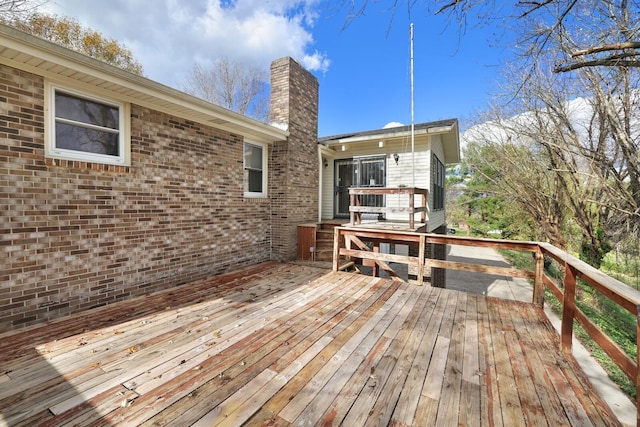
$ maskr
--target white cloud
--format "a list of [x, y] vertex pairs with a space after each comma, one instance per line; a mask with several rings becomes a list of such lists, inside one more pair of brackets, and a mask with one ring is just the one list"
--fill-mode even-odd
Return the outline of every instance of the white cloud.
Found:
[[320, 71], [324, 73], [328, 71], [331, 61], [327, 58], [326, 54], [316, 51], [311, 55], [305, 55], [302, 60], [303, 66], [309, 70], [314, 71]]
[[387, 129], [397, 127], [401, 127], [405, 125], [399, 122], [390, 122], [385, 125], [384, 125], [383, 129]]
[[150, 2], [146, 0], [112, 0], [108, 2], [88, 2], [84, 0], [58, 0], [45, 6], [48, 12], [75, 17], [85, 26], [98, 30], [105, 36], [113, 38], [126, 45], [143, 64], [145, 75], [152, 79], [179, 88], [196, 62], [206, 65], [224, 56], [267, 71], [271, 61], [287, 55], [295, 58], [311, 71], [327, 72], [330, 64], [327, 54], [313, 49], [314, 41], [312, 32], [320, 0], [209, 0], [205, 2], [189, 2], [178, 0], [169, 0]]

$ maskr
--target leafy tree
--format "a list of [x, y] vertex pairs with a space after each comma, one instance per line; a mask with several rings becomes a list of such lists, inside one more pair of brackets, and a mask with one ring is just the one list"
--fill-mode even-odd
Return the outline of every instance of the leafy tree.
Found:
[[465, 161], [474, 172], [474, 181], [477, 192], [500, 197], [511, 202], [513, 208], [527, 213], [529, 217], [539, 225], [535, 234], [529, 237], [552, 242], [554, 245], [564, 248], [566, 244], [561, 228], [564, 218], [562, 206], [563, 195], [559, 190], [556, 182], [548, 171], [548, 164], [541, 158], [537, 158], [537, 153], [531, 149], [529, 142], [518, 139], [517, 135], [512, 129], [513, 125], [510, 120], [498, 116], [496, 111], [493, 120], [486, 121], [481, 125], [473, 128], [465, 134], [469, 142], [465, 150]]
[[110, 64], [135, 74], [143, 75], [143, 68], [140, 62], [135, 58], [130, 50], [113, 39], [107, 38], [97, 31], [85, 28], [74, 18], [54, 16], [42, 14], [32, 14], [25, 17], [19, 17], [7, 22], [18, 29], [78, 52]]
[[[631, 0], [559, 0], [492, 2], [481, 0], [445, 0], [394, 2], [386, 2], [392, 17], [403, 4], [411, 13], [423, 6], [437, 14], [445, 14], [463, 30], [468, 21], [479, 22], [483, 25], [500, 26], [516, 36], [518, 42], [513, 47], [520, 55], [511, 68], [505, 70], [507, 84], [503, 96], [508, 100], [486, 117], [502, 135], [478, 135], [477, 140], [485, 147], [476, 154], [475, 172], [483, 173], [496, 194], [519, 203], [544, 228], [547, 239], [561, 246], [569, 231], [578, 226], [582, 239], [576, 250], [592, 265], [599, 266], [604, 251], [628, 233], [640, 237], [640, 131], [637, 118], [640, 114], [640, 2]], [[348, 9], [347, 22], [360, 17], [374, 2], [341, 0], [337, 3]], [[581, 112], [570, 112], [570, 99], [583, 99]], [[497, 168], [495, 176], [488, 172], [493, 165]]]
[[[627, 114], [621, 114], [624, 110], [637, 111], [632, 101], [633, 94], [621, 85], [608, 89], [609, 95], [604, 97], [604, 90], [598, 85], [595, 91], [590, 81], [569, 76], [553, 75], [537, 70], [517, 80], [517, 70], [510, 73], [517, 95], [509, 110], [504, 106], [482, 119], [484, 123], [470, 130], [466, 136], [472, 140], [465, 156], [477, 172], [484, 176], [488, 187], [485, 191], [496, 192], [506, 198], [517, 201], [541, 227], [546, 238], [558, 246], [564, 247], [564, 240], [575, 241], [570, 235], [577, 228], [580, 237], [574, 249], [586, 262], [598, 267], [613, 243], [631, 233], [637, 235], [640, 224], [635, 193], [634, 163], [637, 159], [637, 142], [633, 142], [633, 118]], [[610, 85], [616, 75], [628, 76], [627, 69], [611, 68], [606, 82]], [[619, 131], [614, 132], [611, 123], [614, 119], [617, 123]], [[584, 69], [579, 73], [594, 73], [593, 69]], [[619, 142], [631, 138], [627, 147]], [[594, 96], [583, 98], [576, 96], [590, 94]], [[572, 97], [576, 98], [570, 102], [565, 100]]]
[[221, 57], [209, 68], [196, 64], [187, 78], [184, 89], [186, 92], [244, 115], [248, 115], [262, 121], [267, 121], [269, 117], [269, 95], [267, 87], [268, 75], [265, 71], [255, 67], [249, 67], [225, 57]]

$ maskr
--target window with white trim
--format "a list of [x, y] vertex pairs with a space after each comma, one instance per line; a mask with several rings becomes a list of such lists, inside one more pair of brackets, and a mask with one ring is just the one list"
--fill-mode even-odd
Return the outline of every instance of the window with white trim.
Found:
[[245, 197], [267, 197], [267, 147], [263, 144], [244, 142], [244, 193]]
[[47, 135], [46, 154], [50, 157], [99, 163], [122, 165], [128, 165], [130, 161], [129, 145], [127, 132], [128, 108], [126, 104], [80, 93], [50, 84], [48, 88], [48, 99], [49, 125]]

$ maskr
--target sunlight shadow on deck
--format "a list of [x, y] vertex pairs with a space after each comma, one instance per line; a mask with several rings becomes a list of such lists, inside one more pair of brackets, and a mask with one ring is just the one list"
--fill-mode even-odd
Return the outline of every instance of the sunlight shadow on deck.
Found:
[[[265, 304], [269, 297], [283, 291], [295, 292], [296, 287], [324, 274], [325, 270], [306, 268], [304, 281], [283, 264], [266, 263], [236, 272], [153, 293], [149, 296], [120, 302], [62, 318], [44, 325], [31, 327], [0, 335], [0, 425], [10, 426], [72, 423], [84, 425], [99, 419], [102, 425], [118, 424], [109, 421], [103, 416], [121, 411], [133, 405], [140, 396], [136, 384], [135, 371], [142, 378], [154, 366], [153, 359], [163, 352], [162, 345], [188, 332], [190, 328], [211, 328], [212, 342], [219, 341], [224, 331], [221, 325], [233, 322], [233, 319], [218, 318], [209, 320], [207, 316], [199, 314], [212, 307], [219, 307], [239, 313], [253, 305]], [[196, 361], [179, 359], [174, 363], [183, 371]], [[148, 341], [147, 328], [154, 328], [159, 335], [157, 340]], [[203, 345], [195, 352], [214, 349]], [[184, 357], [177, 352], [175, 357]]]
[[[558, 340], [542, 311], [530, 304], [476, 295], [300, 265], [272, 263], [221, 278], [217, 277], [86, 313], [8, 337], [25, 349], [29, 340], [46, 341], [59, 375], [66, 379], [71, 372], [90, 372], [86, 381], [75, 384], [74, 395], [58, 403], [60, 418], [76, 423], [75, 414], [86, 402], [99, 408], [87, 417], [100, 417], [99, 423], [118, 425], [217, 425], [316, 425], [329, 423], [353, 426], [394, 424], [421, 427], [427, 419], [445, 425], [493, 425], [494, 418], [504, 420], [504, 425], [523, 425], [530, 421], [555, 425], [618, 425], [585, 381], [573, 362], [559, 351]], [[30, 397], [35, 402], [48, 399], [47, 385], [35, 386]], [[110, 324], [77, 332], [87, 315], [99, 326], [98, 317]], [[11, 348], [0, 339], [0, 364], [10, 370], [12, 356], [5, 357], [3, 350]], [[144, 317], [122, 318], [133, 309], [145, 310], [152, 305]], [[92, 369], [98, 369], [113, 377], [97, 377]], [[51, 341], [56, 335], [68, 338]], [[29, 379], [28, 369], [21, 378]], [[14, 356], [23, 354], [12, 348]]]
[[[3, 373], [0, 377], [0, 425], [12, 426], [23, 425], [40, 425], [52, 422], [55, 416], [65, 411], [65, 401], [79, 395], [76, 384], [86, 381], [100, 382], [104, 381], [106, 373], [97, 366], [91, 367], [85, 366], [82, 354], [55, 354], [54, 348], [58, 343], [53, 341], [25, 351], [8, 365], [0, 361], [0, 369]], [[100, 411], [119, 405], [127, 397], [125, 393], [121, 396], [114, 396], [110, 399], [101, 401], [98, 409], [91, 400], [82, 400], [79, 405], [74, 405], [73, 418], [75, 422], [82, 424], [100, 418]], [[60, 425], [66, 417], [57, 417], [54, 425]], [[62, 363], [66, 366], [64, 373], [57, 369]], [[70, 367], [74, 364], [78, 365], [75, 369]]]

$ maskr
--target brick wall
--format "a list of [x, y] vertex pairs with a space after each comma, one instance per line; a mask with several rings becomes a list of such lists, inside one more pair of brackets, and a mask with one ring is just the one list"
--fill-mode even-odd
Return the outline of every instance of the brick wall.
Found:
[[272, 200], [273, 258], [279, 260], [295, 259], [297, 255], [297, 225], [317, 221], [318, 214], [319, 165], [317, 143], [318, 115], [318, 83], [316, 78], [291, 58], [283, 58], [272, 63], [271, 68], [271, 122], [287, 126], [290, 135], [287, 141], [274, 144], [270, 160], [270, 169], [269, 190]]
[[[134, 105], [131, 109], [132, 167], [94, 165], [89, 163], [44, 160], [43, 81], [40, 77], [0, 65], [0, 319], [0, 332], [187, 282], [271, 258], [272, 237], [270, 223], [272, 216], [271, 199], [247, 199], [243, 198], [242, 137]], [[291, 163], [286, 167], [290, 184], [279, 188], [278, 198], [288, 199], [286, 193], [297, 183], [298, 165]], [[287, 224], [297, 219], [297, 212], [287, 219]], [[305, 193], [300, 199], [312, 198]], [[294, 150], [288, 145], [290, 157]]]

